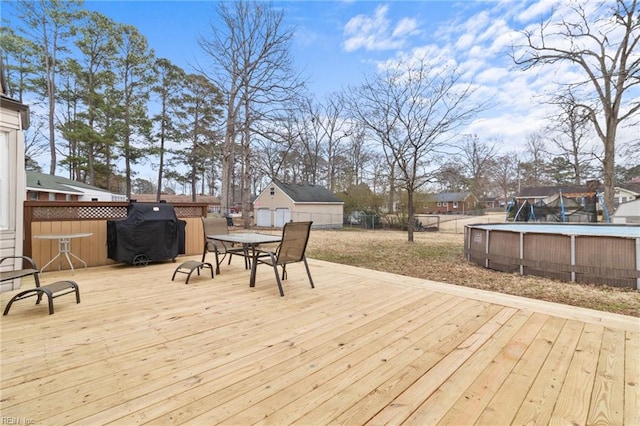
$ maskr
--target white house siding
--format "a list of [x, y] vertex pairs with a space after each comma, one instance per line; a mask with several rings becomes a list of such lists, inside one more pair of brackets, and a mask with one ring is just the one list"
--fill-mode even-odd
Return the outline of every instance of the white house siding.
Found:
[[615, 191], [614, 198], [615, 203], [620, 205], [629, 201], [635, 200], [639, 194], [624, 188], [615, 187]]
[[272, 227], [271, 214], [271, 210], [268, 208], [260, 208], [255, 210], [255, 214], [256, 226], [261, 227]]
[[640, 224], [640, 199], [629, 201], [619, 205], [615, 213], [612, 217], [612, 223], [623, 224]]
[[79, 196], [78, 201], [93, 201], [95, 198], [95, 201], [109, 201], [107, 202], [116, 201], [121, 202], [128, 201], [125, 195], [116, 194], [106, 191], [100, 191], [91, 189], [84, 187], [76, 187], [72, 185], [67, 185], [70, 187], [83, 193]]
[[[289, 197], [284, 191], [275, 184], [271, 184], [264, 189], [258, 196], [254, 202], [254, 208], [256, 220], [256, 225], [261, 226], [268, 223], [270, 224], [265, 226], [281, 227], [287, 221], [313, 221], [313, 228], [323, 227], [328, 228], [341, 228], [343, 221], [343, 203], [339, 202], [334, 203], [324, 202], [311, 203], [307, 202], [296, 202]], [[269, 210], [269, 215], [267, 220], [267, 213], [263, 210]], [[275, 189], [271, 196], [271, 188]]]
[[[4, 108], [0, 111], [0, 130], [6, 137], [8, 144], [0, 153], [2, 163], [0, 167], [8, 167], [8, 191], [2, 201], [10, 207], [2, 214], [6, 216], [0, 229], [0, 257], [21, 255], [23, 248], [23, 204], [26, 193], [26, 176], [24, 168], [24, 139], [22, 131], [21, 114], [17, 111]], [[0, 283], [0, 291], [14, 290], [20, 287], [20, 279], [7, 282]], [[14, 269], [12, 262], [6, 261], [1, 267], [8, 269]]]
[[328, 203], [296, 203], [295, 209], [292, 213], [291, 219], [294, 221], [313, 221], [313, 227], [334, 228], [341, 228], [343, 223], [343, 204], [339, 203], [332, 204]]
[[286, 207], [280, 207], [275, 209], [274, 216], [274, 226], [279, 228], [284, 226], [287, 222], [291, 221], [291, 210]]

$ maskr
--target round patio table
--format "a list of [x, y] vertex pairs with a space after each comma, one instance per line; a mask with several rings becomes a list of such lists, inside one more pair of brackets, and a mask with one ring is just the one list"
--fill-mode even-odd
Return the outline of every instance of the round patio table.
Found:
[[58, 253], [41, 268], [39, 272], [43, 273], [45, 268], [52, 264], [57, 259], [64, 255], [72, 271], [75, 271], [73, 264], [70, 257], [74, 258], [83, 264], [85, 269], [87, 268], [87, 263], [79, 257], [71, 252], [71, 240], [75, 238], [80, 238], [92, 236], [93, 233], [88, 232], [86, 233], [52, 234], [47, 234], [34, 236], [34, 238], [39, 239], [58, 240]]

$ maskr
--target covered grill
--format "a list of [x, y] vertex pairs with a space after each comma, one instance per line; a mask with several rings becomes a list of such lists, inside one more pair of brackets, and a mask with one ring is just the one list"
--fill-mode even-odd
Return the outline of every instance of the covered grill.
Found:
[[127, 208], [127, 218], [120, 220], [107, 220], [107, 245], [108, 257], [113, 260], [141, 266], [145, 265], [150, 261], [176, 260], [177, 255], [185, 253], [185, 228], [186, 222], [178, 219], [174, 209], [173, 205], [165, 203], [141, 203], [131, 202]]

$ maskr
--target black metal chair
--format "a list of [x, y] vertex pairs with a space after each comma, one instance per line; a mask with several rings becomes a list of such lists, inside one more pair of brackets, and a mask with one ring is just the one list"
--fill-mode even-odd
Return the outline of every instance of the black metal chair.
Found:
[[255, 280], [258, 264], [267, 264], [273, 267], [277, 284], [279, 289], [280, 295], [284, 297], [284, 293], [278, 267], [279, 265], [282, 269], [282, 280], [287, 279], [286, 265], [293, 263], [303, 262], [310, 282], [311, 288], [315, 288], [305, 254], [311, 228], [312, 222], [308, 222], [290, 222], [286, 223], [283, 229], [281, 242], [275, 251], [259, 250], [254, 254], [255, 263], [252, 266], [252, 277], [251, 282], [255, 284]]
[[10, 259], [20, 259], [22, 263], [27, 262], [30, 266], [30, 268], [23, 268], [0, 272], [0, 282], [9, 281], [15, 279], [33, 275], [36, 284], [36, 288], [40, 286], [39, 279], [39, 271], [36, 266], [34, 260], [27, 256], [7, 256], [0, 259], [0, 267], [5, 260]]
[[205, 263], [205, 257], [208, 252], [212, 252], [215, 254], [216, 266], [215, 274], [220, 274], [220, 265], [224, 260], [227, 255], [229, 255], [228, 265], [231, 261], [232, 255], [236, 254], [244, 257], [245, 261], [245, 267], [247, 270], [250, 266], [246, 248], [242, 247], [233, 247], [229, 246], [223, 242], [208, 238], [207, 235], [225, 235], [229, 234], [227, 223], [227, 219], [223, 217], [202, 217], [204, 237], [204, 249], [201, 262]]
[[78, 285], [73, 281], [68, 280], [55, 282], [47, 285], [41, 286], [38, 276], [39, 272], [33, 260], [26, 256], [8, 256], [0, 259], [0, 265], [7, 259], [13, 258], [25, 261], [30, 264], [31, 268], [19, 269], [0, 272], [0, 282], [33, 275], [35, 283], [35, 288], [31, 288], [20, 292], [11, 298], [4, 310], [3, 315], [7, 315], [12, 305], [15, 301], [37, 296], [36, 305], [40, 304], [43, 296], [47, 296], [49, 314], [53, 314], [54, 310], [53, 299], [71, 293], [75, 293], [76, 299], [76, 303], [80, 303], [80, 297]]

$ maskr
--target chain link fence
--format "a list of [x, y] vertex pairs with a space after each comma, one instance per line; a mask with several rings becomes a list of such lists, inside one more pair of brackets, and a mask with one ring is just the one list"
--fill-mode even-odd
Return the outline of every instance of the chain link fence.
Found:
[[[415, 216], [414, 231], [419, 232], [441, 232], [463, 234], [465, 226], [471, 224], [498, 223], [504, 222], [505, 217], [504, 213], [490, 213], [488, 214], [475, 216], [463, 215], [424, 215], [420, 214]], [[357, 228], [367, 230], [407, 230], [407, 221], [408, 219], [406, 215], [383, 215], [360, 213], [356, 214], [344, 215], [343, 227], [348, 228]]]

